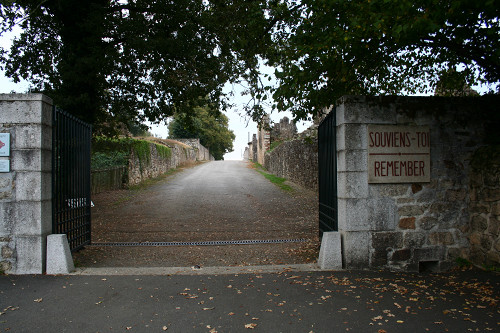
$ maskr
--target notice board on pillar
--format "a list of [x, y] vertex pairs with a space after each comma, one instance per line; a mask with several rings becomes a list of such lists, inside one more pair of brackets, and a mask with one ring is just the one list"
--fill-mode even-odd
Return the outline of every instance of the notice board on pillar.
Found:
[[368, 143], [367, 147], [368, 153], [368, 183], [411, 183], [430, 182], [430, 138], [429, 127], [425, 126], [372, 125], [368, 125]]

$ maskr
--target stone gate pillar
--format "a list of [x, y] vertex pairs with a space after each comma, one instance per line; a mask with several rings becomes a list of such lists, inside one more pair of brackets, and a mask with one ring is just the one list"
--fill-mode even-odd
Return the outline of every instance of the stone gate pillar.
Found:
[[52, 114], [52, 100], [41, 94], [0, 94], [0, 133], [10, 134], [10, 153], [6, 156], [0, 156], [1, 164], [9, 166], [9, 170], [3, 169], [0, 173], [0, 269], [7, 273], [14, 274], [40, 274], [45, 272], [46, 250], [46, 237], [52, 232], [51, 184]]
[[[470, 217], [484, 210], [484, 206], [469, 205], [478, 194], [470, 190], [472, 170], [470, 163], [475, 151], [496, 139], [500, 122], [498, 115], [499, 96], [470, 97], [466, 98], [384, 96], [380, 97], [345, 96], [336, 102], [337, 139], [338, 230], [342, 237], [343, 262], [346, 269], [383, 269], [413, 271], [434, 271], [445, 270], [452, 266], [457, 258], [467, 258], [469, 251], [468, 232], [477, 222]], [[482, 236], [491, 248], [492, 240], [498, 238], [498, 228], [492, 227], [487, 236]], [[493, 201], [499, 196], [491, 187], [481, 195], [488, 202]]]

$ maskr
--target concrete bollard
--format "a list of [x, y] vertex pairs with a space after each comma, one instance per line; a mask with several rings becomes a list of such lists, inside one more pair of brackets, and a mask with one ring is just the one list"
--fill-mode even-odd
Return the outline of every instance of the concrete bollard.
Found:
[[53, 234], [48, 236], [47, 237], [47, 258], [46, 273], [55, 275], [56, 274], [67, 274], [75, 271], [75, 269], [68, 242], [66, 234]]
[[332, 231], [334, 232], [325, 232], [323, 233], [318, 262], [321, 269], [336, 270], [342, 270], [342, 258], [341, 237], [339, 232]]

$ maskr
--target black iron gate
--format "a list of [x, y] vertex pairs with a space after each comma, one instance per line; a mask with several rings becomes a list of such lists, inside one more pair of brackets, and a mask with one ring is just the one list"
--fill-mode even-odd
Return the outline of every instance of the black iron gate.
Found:
[[91, 239], [91, 176], [90, 161], [91, 133], [92, 129], [90, 125], [61, 110], [54, 108], [53, 117], [52, 191], [53, 195], [53, 233], [67, 235], [71, 251], [75, 251], [90, 243]]
[[320, 236], [323, 232], [332, 231], [338, 231], [337, 189], [337, 169], [336, 146], [336, 124], [335, 109], [333, 109], [320, 124], [318, 130], [318, 169], [319, 173], [318, 177], [319, 185], [319, 224]]

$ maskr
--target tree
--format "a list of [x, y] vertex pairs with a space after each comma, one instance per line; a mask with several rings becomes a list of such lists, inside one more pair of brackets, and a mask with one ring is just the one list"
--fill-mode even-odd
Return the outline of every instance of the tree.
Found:
[[[469, 0], [188, 0], [165, 1], [158, 0], [10, 0], [0, 5], [0, 28], [4, 31], [20, 24], [24, 32], [9, 51], [1, 50], [0, 63], [10, 77], [27, 79], [40, 91], [47, 92], [59, 106], [96, 125], [150, 121], [161, 121], [176, 113], [189, 115], [208, 96], [210, 103], [223, 110], [228, 106], [228, 100], [222, 91], [224, 83], [243, 80], [249, 83], [248, 93], [254, 102], [246, 110], [257, 121], [265, 113], [262, 104], [272, 93], [276, 110], [291, 110], [296, 120], [308, 118], [334, 103], [336, 99], [345, 94], [396, 94], [434, 91], [438, 80], [448, 87], [447, 74], [454, 71], [453, 80], [471, 86], [477, 83], [499, 84], [500, 78], [500, 0], [473, 1]], [[260, 60], [276, 68], [277, 87], [264, 84], [259, 71]]]
[[168, 126], [169, 134], [169, 138], [175, 139], [188, 138], [199, 138], [202, 145], [209, 149], [211, 154], [217, 160], [224, 160], [224, 154], [233, 151], [233, 142], [235, 138], [234, 132], [228, 129], [228, 119], [224, 114], [220, 112], [212, 105], [207, 104], [201, 107], [195, 107], [188, 117], [186, 114], [178, 113], [174, 115]]
[[[115, 127], [117, 123], [129, 124], [146, 121], [159, 122], [176, 113], [189, 113], [202, 98], [208, 97], [212, 103], [223, 109], [227, 106], [227, 100], [222, 92], [223, 85], [228, 81], [234, 81], [248, 70], [253, 72], [256, 65], [252, 48], [245, 49], [245, 45], [256, 39], [254, 29], [267, 21], [260, 1], [227, 1], [179, 0], [173, 1], [145, 0], [14, 0], [3, 1], [0, 7], [0, 31], [7, 31], [17, 24], [23, 28], [21, 36], [15, 40], [10, 51], [0, 49], [0, 64], [7, 74], [16, 81], [22, 78], [30, 81], [36, 91], [44, 92], [53, 98], [56, 104], [98, 128]], [[250, 12], [252, 21], [243, 20]], [[232, 27], [230, 38], [225, 27]]]
[[[304, 119], [331, 105], [341, 96], [347, 94], [391, 94], [433, 92], [437, 83], [448, 78], [471, 86], [476, 83], [498, 83], [500, 79], [500, 22], [499, 17], [500, 1], [442, 0], [426, 0], [422, 1], [402, 0], [395, 1], [379, 0], [301, 0], [299, 4], [289, 1], [289, 9], [293, 8], [283, 20], [285, 27], [274, 30], [275, 47], [267, 55], [268, 63], [277, 68], [276, 75], [279, 83], [273, 92], [277, 110], [291, 110], [297, 119]], [[456, 72], [453, 78], [445, 73]]]

